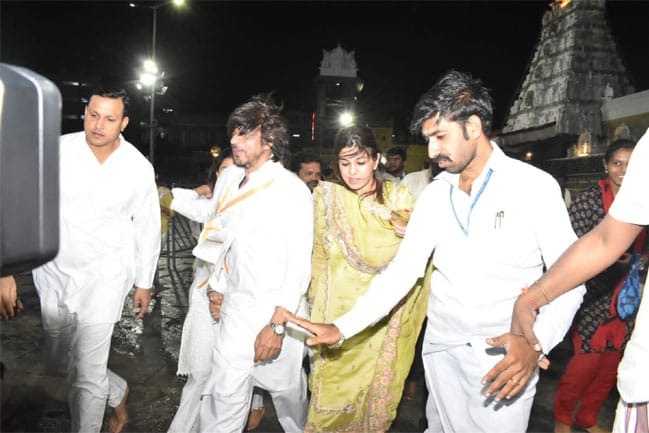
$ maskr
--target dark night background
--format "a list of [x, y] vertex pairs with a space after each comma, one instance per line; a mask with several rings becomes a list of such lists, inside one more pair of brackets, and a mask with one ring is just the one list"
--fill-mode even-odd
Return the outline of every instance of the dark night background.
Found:
[[[343, 48], [355, 51], [359, 76], [366, 85], [359, 97], [360, 109], [368, 118], [395, 119], [395, 124], [406, 123], [416, 100], [442, 73], [451, 68], [467, 71], [480, 78], [492, 89], [496, 106], [495, 128], [499, 129], [521, 83], [540, 32], [543, 13], [550, 1], [493, 2], [214, 2], [190, 0], [182, 10], [167, 6], [158, 9], [156, 55], [158, 63], [167, 74], [169, 90], [160, 103], [182, 112], [227, 114], [237, 105], [259, 91], [275, 90], [288, 109], [313, 110], [312, 80], [318, 73], [323, 49], [332, 50], [339, 42]], [[1, 5], [0, 60], [26, 67], [48, 77], [52, 75], [91, 76], [103, 79], [136, 80], [141, 63], [150, 53], [152, 26], [152, 10], [148, 8], [130, 8], [127, 2], [43, 2], [2, 0]], [[636, 90], [649, 89], [649, 41], [646, 33], [649, 14], [649, 1], [608, 1], [606, 8], [609, 25]], [[139, 2], [145, 5], [155, 5], [161, 2]]]

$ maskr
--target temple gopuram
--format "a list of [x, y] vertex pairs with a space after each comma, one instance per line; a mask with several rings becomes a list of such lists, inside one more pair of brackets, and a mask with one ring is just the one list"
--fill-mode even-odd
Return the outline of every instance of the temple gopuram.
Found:
[[542, 18], [542, 29], [525, 77], [507, 117], [504, 129], [493, 137], [506, 153], [521, 160], [525, 160], [553, 174], [564, 188], [576, 191], [600, 177], [603, 172], [602, 156], [609, 142], [617, 136], [638, 140], [649, 125], [649, 91], [635, 92], [606, 20], [606, 0], [559, 0], [552, 2]]

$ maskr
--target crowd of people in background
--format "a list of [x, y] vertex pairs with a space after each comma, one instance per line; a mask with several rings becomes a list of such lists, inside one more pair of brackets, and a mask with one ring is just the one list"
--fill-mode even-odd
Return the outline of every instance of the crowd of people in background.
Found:
[[[570, 432], [574, 424], [592, 433], [607, 432], [596, 420], [617, 379], [620, 396], [614, 432], [649, 432], [648, 407], [649, 313], [638, 292], [649, 255], [646, 226], [649, 222], [649, 130], [638, 142], [620, 139], [609, 144], [604, 159], [605, 177], [577, 195], [567, 209], [558, 182], [548, 173], [507, 156], [490, 137], [493, 109], [491, 95], [481, 81], [459, 71], [449, 71], [421, 96], [413, 111], [412, 132], [423, 136], [428, 146], [427, 167], [407, 174], [405, 147], [392, 147], [383, 156], [370, 127], [342, 127], [335, 136], [332, 165], [325, 164], [318, 154], [302, 151], [290, 156], [288, 126], [272, 94], [258, 94], [234, 109], [226, 122], [230, 144], [215, 158], [203, 186], [169, 189], [157, 183], [152, 166], [121, 134], [128, 125], [128, 96], [121, 90], [97, 89], [85, 108], [84, 131], [60, 137], [62, 245], [56, 258], [33, 271], [51, 365], [66, 376], [72, 432], [100, 432], [106, 405], [112, 408], [108, 430], [120, 433], [127, 423], [128, 383], [108, 368], [111, 337], [129, 291], [134, 288], [133, 312], [138, 319], [148, 312], [160, 252], [166, 243], [167, 226], [177, 213], [195, 222], [200, 231], [193, 253], [196, 257], [180, 345], [177, 374], [187, 378], [169, 432], [237, 432], [257, 429], [264, 414], [264, 394], [271, 397], [281, 427], [287, 432], [388, 432], [402, 399], [412, 399], [420, 376], [426, 383], [425, 423], [429, 432], [526, 432], [541, 368], [548, 368], [550, 351], [569, 334], [575, 349], [557, 388], [554, 403], [555, 432]], [[22, 309], [13, 276], [2, 276], [0, 314], [7, 320]]]

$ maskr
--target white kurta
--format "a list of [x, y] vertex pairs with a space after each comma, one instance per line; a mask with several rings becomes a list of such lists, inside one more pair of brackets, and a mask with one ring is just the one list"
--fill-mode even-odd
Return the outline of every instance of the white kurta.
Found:
[[[550, 266], [576, 238], [571, 226], [558, 184], [552, 177], [528, 164], [510, 159], [493, 143], [493, 151], [482, 172], [474, 182], [469, 196], [458, 188], [459, 175], [443, 172], [422, 193], [413, 212], [404, 238], [397, 254], [387, 269], [375, 278], [366, 294], [358, 299], [354, 308], [335, 322], [343, 334], [348, 338], [381, 318], [405, 295], [416, 279], [424, 274], [427, 259], [433, 249], [434, 270], [428, 304], [428, 321], [423, 353], [471, 344], [480, 367], [475, 375], [484, 374], [503, 357], [487, 352], [486, 338], [509, 332], [513, 306], [523, 287], [530, 285], [542, 274], [544, 264]], [[542, 308], [534, 329], [546, 353], [562, 340], [580, 303], [585, 289], [581, 286]]]
[[401, 177], [398, 177], [391, 174], [386, 171], [384, 172], [383, 173], [383, 179], [386, 181], [391, 181], [398, 184], [401, 183], [403, 178], [405, 174], [405, 171], [403, 172]]
[[121, 137], [120, 146], [100, 165], [86, 141], [84, 131], [61, 136], [60, 143], [60, 246], [58, 255], [51, 261], [33, 271], [34, 281], [42, 298], [55, 299], [72, 313], [76, 313], [78, 322], [111, 323], [119, 320], [126, 295], [132, 287], [151, 288], [160, 250], [160, 209], [153, 169], [151, 165], [137, 149]]
[[[216, 324], [209, 311], [209, 302], [207, 292], [207, 285], [203, 283], [209, 278], [209, 268], [208, 264], [197, 258], [193, 281], [188, 293], [189, 303], [189, 309], [183, 325], [181, 343], [179, 353], [177, 374], [181, 375], [194, 374], [200, 372], [210, 372], [212, 355], [216, 343], [214, 331]], [[193, 221], [202, 224], [208, 222], [214, 215], [216, 201], [197, 195], [193, 189], [173, 188], [172, 192], [173, 198], [171, 205], [172, 209]]]
[[431, 169], [427, 168], [422, 170], [406, 174], [402, 180], [401, 179], [401, 184], [405, 185], [413, 196], [418, 199], [420, 195], [426, 187], [432, 180], [431, 173]]
[[311, 277], [311, 253], [313, 242], [313, 207], [311, 194], [305, 184], [278, 163], [269, 161], [251, 174], [245, 186], [239, 190], [238, 186], [244, 177], [244, 169], [237, 167], [232, 167], [225, 171], [216, 183], [214, 195], [218, 202], [225, 204], [236, 197], [271, 181], [270, 185], [231, 207], [218, 217], [222, 226], [234, 240], [226, 257], [229, 269], [225, 282], [225, 295], [222, 307], [217, 349], [222, 358], [238, 368], [255, 370], [255, 375], [267, 376], [264, 381], [269, 386], [280, 389], [298, 380], [303, 354], [303, 339], [300, 333], [296, 339], [291, 330], [285, 337], [280, 355], [275, 361], [254, 365], [254, 342], [259, 332], [269, 323], [276, 306], [282, 306], [292, 312], [296, 312], [302, 303]]
[[[649, 401], [649, 375], [647, 371], [647, 366], [649, 362], [649, 302], [647, 292], [647, 281], [645, 281], [642, 300], [637, 313], [633, 332], [624, 352], [623, 357], [618, 368], [618, 388], [621, 398], [627, 403], [640, 403]], [[621, 187], [609, 211], [611, 216], [620, 221], [641, 225], [649, 225], [649, 128], [634, 149]]]
[[223, 172], [215, 186], [213, 199], [216, 203], [217, 216], [207, 224], [202, 237], [208, 234], [216, 226], [227, 240], [225, 261], [216, 264], [217, 272], [223, 265], [226, 272], [221, 275], [218, 288], [224, 295], [211, 375], [206, 384], [201, 405], [200, 425], [201, 431], [232, 431], [244, 427], [253, 386], [258, 386], [270, 392], [277, 411], [279, 421], [285, 431], [301, 431], [306, 417], [306, 384], [302, 366], [304, 351], [304, 334], [289, 328], [283, 340], [280, 354], [271, 361], [254, 363], [254, 345], [259, 332], [268, 325], [277, 305], [295, 313], [304, 314], [305, 294], [311, 277], [311, 253], [313, 242], [313, 205], [309, 189], [296, 175], [284, 169], [280, 163], [269, 161], [249, 175], [245, 186], [238, 188], [245, 176], [244, 168], [233, 166]]

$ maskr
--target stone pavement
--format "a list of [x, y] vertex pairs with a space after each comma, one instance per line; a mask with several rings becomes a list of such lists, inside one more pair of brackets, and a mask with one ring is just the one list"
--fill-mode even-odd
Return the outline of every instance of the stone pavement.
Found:
[[[144, 433], [165, 432], [174, 414], [179, 401], [184, 379], [175, 375], [182, 322], [187, 309], [187, 291], [191, 278], [192, 257], [188, 249], [181, 248], [174, 261], [160, 260], [158, 288], [152, 312], [139, 322], [134, 320], [127, 300], [122, 319], [115, 328], [109, 366], [128, 381], [131, 389], [128, 405], [129, 420], [124, 433]], [[38, 299], [29, 273], [17, 276], [21, 299], [26, 309], [12, 320], [0, 322], [0, 358], [5, 368], [0, 390], [1, 402], [0, 432], [69, 432], [69, 421], [63, 379], [46, 372], [42, 354], [43, 343]], [[553, 427], [552, 411], [553, 395], [558, 380], [571, 354], [571, 347], [565, 341], [551, 353], [552, 364], [550, 370], [541, 374], [528, 432], [551, 432]], [[414, 400], [401, 402], [397, 418], [389, 431], [407, 433], [424, 431], [420, 424], [424, 408], [424, 385], [422, 377]], [[271, 402], [267, 397], [267, 413], [257, 432], [281, 432]], [[613, 391], [600, 415], [600, 424], [610, 429], [618, 393]]]

